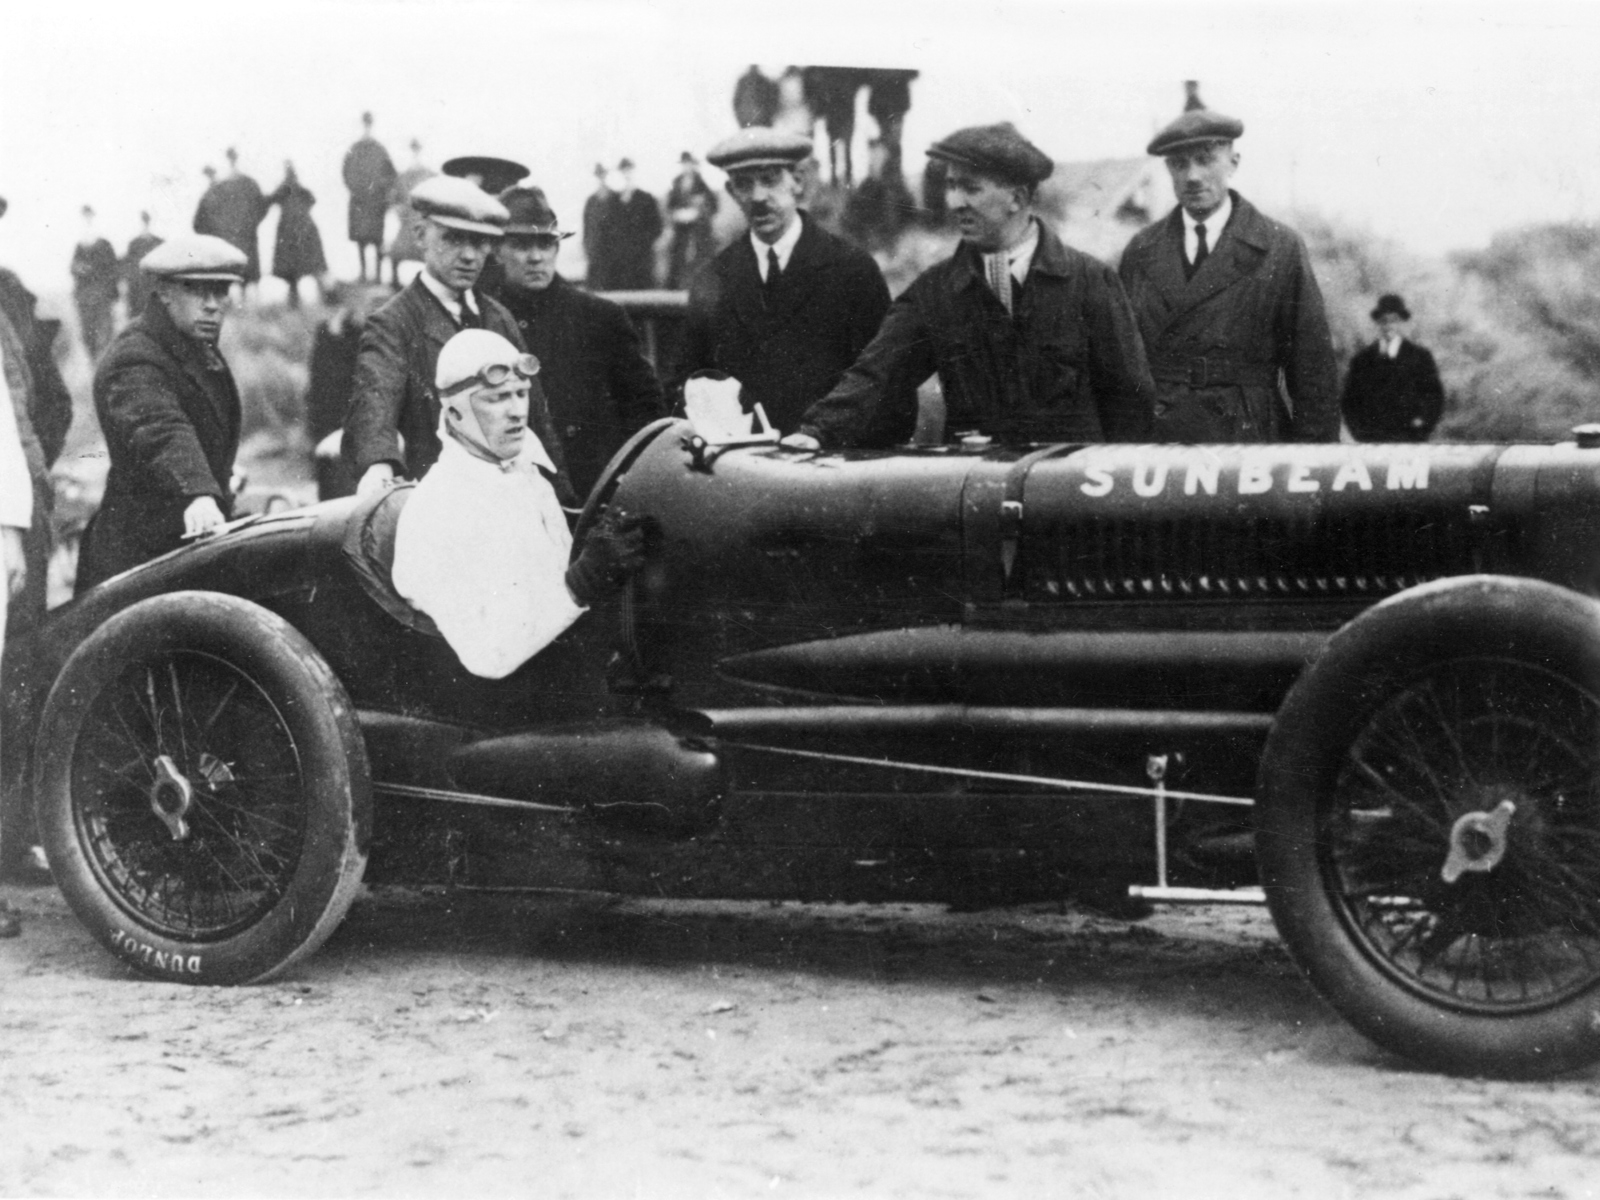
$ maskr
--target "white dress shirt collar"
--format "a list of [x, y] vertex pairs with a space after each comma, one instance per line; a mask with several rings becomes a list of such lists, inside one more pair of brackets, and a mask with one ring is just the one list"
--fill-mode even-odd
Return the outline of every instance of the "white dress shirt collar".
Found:
[[[1207, 237], [1208, 252], [1214, 251], [1231, 216], [1232, 208], [1231, 193], [1226, 193], [1221, 205], [1204, 219]], [[1181, 205], [1180, 210], [1184, 226], [1184, 238], [1185, 260], [1193, 264], [1198, 245], [1197, 222]]]
[[760, 278], [765, 284], [768, 268], [768, 249], [775, 251], [778, 259], [780, 271], [786, 272], [794, 250], [803, 230], [803, 216], [797, 212], [795, 219], [784, 233], [775, 243], [770, 244], [761, 241], [752, 231], [749, 235], [756, 257]]
[[441, 303], [452, 318], [458, 325], [462, 323], [462, 313], [463, 305], [476, 316], [481, 317], [476, 301], [470, 289], [466, 292], [459, 294], [437, 279], [425, 267], [418, 275], [423, 284]]
[[1006, 251], [1010, 274], [1017, 283], [1025, 283], [1040, 240], [1040, 226], [1035, 218], [1029, 222], [1027, 233], [1019, 243]]

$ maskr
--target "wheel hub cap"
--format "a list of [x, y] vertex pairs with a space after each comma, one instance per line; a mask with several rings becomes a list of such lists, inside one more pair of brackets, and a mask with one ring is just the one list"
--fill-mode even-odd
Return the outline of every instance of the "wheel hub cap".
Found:
[[1516, 806], [1510, 799], [1501, 801], [1493, 810], [1468, 813], [1457, 819], [1451, 829], [1449, 852], [1441, 870], [1441, 875], [1446, 884], [1454, 884], [1466, 872], [1486, 873], [1493, 870], [1503, 859], [1507, 843], [1506, 834]]
[[163, 754], [154, 760], [155, 780], [150, 790], [151, 810], [167, 827], [174, 841], [181, 841], [189, 836], [189, 828], [186, 818], [192, 804], [194, 792], [192, 784], [177, 768], [171, 756]]

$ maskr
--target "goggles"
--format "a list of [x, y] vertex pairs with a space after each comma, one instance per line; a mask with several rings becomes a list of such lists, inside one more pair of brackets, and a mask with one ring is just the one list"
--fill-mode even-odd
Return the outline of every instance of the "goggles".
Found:
[[449, 397], [477, 387], [500, 387], [514, 374], [525, 380], [531, 380], [539, 373], [540, 363], [536, 356], [524, 353], [510, 363], [490, 363], [480, 368], [474, 374], [442, 390], [441, 396]]

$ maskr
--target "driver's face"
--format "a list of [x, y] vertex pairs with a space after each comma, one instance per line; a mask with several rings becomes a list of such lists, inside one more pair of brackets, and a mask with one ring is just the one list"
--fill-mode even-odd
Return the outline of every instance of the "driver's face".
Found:
[[471, 392], [470, 403], [488, 450], [502, 460], [513, 459], [520, 453], [526, 436], [530, 389], [529, 382], [514, 374], [498, 387], [482, 387]]

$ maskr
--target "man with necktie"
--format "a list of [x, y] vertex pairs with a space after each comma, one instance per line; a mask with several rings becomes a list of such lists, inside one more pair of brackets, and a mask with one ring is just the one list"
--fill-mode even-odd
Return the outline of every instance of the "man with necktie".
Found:
[[670, 377], [675, 398], [688, 375], [701, 370], [718, 370], [740, 381], [746, 410], [758, 402], [778, 430], [792, 431], [806, 407], [829, 391], [876, 333], [890, 301], [887, 286], [872, 256], [829, 233], [801, 209], [804, 166], [813, 149], [808, 138], [755, 126], [738, 132], [709, 151], [707, 161], [728, 173], [727, 190], [747, 220], [749, 230], [709, 262], [691, 284], [683, 350]]
[[1190, 107], [1151, 140], [1147, 152], [1164, 158], [1179, 204], [1172, 214], [1137, 233], [1123, 253], [1119, 273], [1139, 322], [1157, 389], [1155, 437], [1164, 442], [1328, 441], [1339, 438], [1337, 370], [1322, 299], [1305, 246], [1295, 231], [1264, 216], [1228, 185], [1240, 159], [1233, 142], [1244, 132], [1240, 120], [1208, 110], [1192, 95]]
[[1381, 296], [1371, 314], [1379, 329], [1378, 340], [1359, 351], [1352, 359], [1343, 394], [1342, 409], [1347, 428], [1358, 442], [1420, 442], [1427, 441], [1442, 414], [1445, 396], [1438, 368], [1430, 351], [1404, 336], [1404, 327], [1412, 316], [1401, 296], [1392, 293]]
[[1008, 123], [961, 129], [929, 148], [929, 156], [947, 165], [944, 199], [962, 240], [952, 257], [929, 268], [894, 302], [878, 334], [830, 393], [807, 410], [787, 444], [839, 446], [906, 439], [917, 420], [917, 386], [937, 371], [946, 405], [945, 437], [976, 431], [1003, 443], [1137, 441], [1148, 437], [1154, 391], [1135, 319], [1113, 269], [1064, 243], [1034, 212], [1036, 189], [1053, 171], [1053, 161]]
[[[418, 183], [409, 196], [424, 266], [409, 285], [371, 315], [362, 334], [350, 406], [344, 425], [342, 451], [356, 478], [358, 494], [367, 495], [391, 484], [401, 475], [420, 480], [437, 459], [442, 446], [437, 433], [440, 403], [433, 384], [439, 351], [454, 334], [465, 328], [483, 328], [502, 335], [522, 352], [527, 350], [512, 314], [476, 286], [493, 248], [503, 236], [510, 215], [500, 202], [466, 179], [441, 174]], [[529, 424], [557, 467], [556, 493], [566, 505], [579, 501], [567, 478], [563, 448], [551, 421], [544, 392], [536, 378], [530, 382]]]

